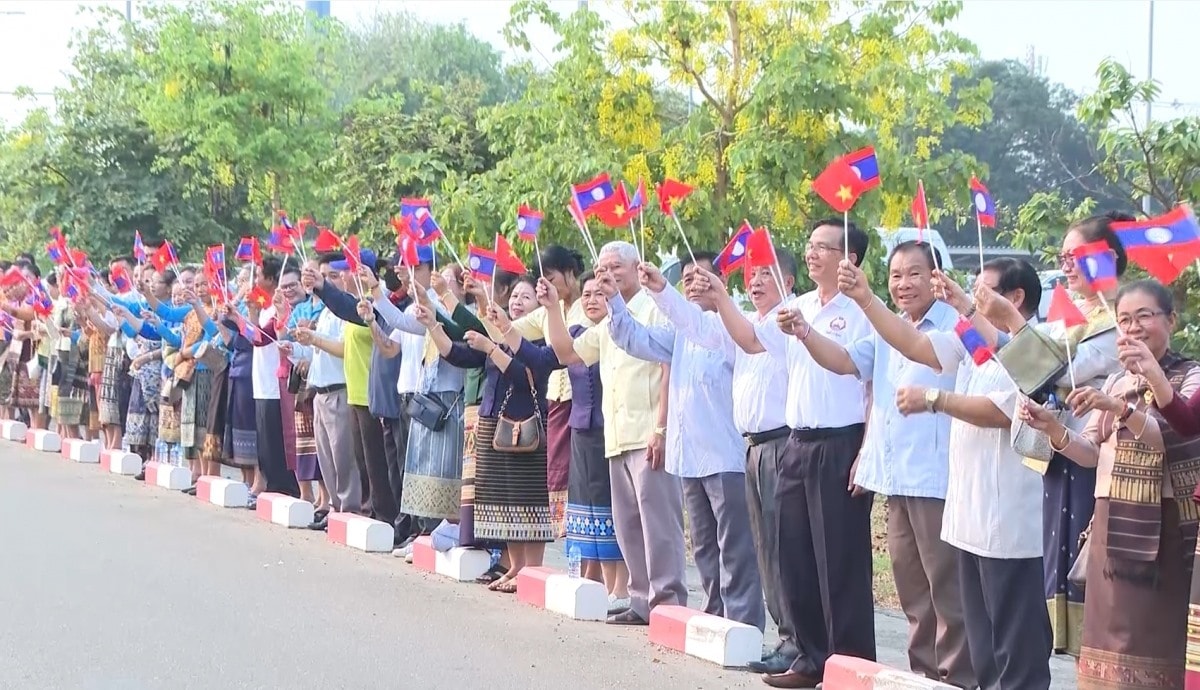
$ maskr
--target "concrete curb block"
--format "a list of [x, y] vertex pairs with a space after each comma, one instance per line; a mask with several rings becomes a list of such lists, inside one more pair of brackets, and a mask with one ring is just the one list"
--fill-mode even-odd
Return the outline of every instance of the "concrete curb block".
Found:
[[660, 605], [651, 611], [649, 625], [649, 636], [650, 642], [727, 667], [743, 667], [751, 661], [762, 659], [763, 634], [755, 627], [681, 606]]

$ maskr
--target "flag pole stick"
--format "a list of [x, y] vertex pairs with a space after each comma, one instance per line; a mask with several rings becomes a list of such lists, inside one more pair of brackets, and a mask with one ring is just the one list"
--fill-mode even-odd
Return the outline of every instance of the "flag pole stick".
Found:
[[544, 272], [540, 248], [536, 233], [533, 237], [533, 241], [535, 248], [535, 255], [536, 255], [539, 273], [539, 277], [544, 277]]
[[1066, 347], [1066, 351], [1068, 362], [1068, 368], [1071, 382], [1072, 390], [1077, 388], [1076, 378], [1073, 366], [1073, 360], [1071, 352], [1070, 339], [1064, 335], [1064, 340]]
[[982, 232], [982, 226], [978, 211], [977, 209], [976, 213], [977, 235], [979, 254], [979, 266], [981, 272], [985, 263], [984, 256], [984, 252]]
[[643, 199], [643, 207], [639, 207], [639, 231], [638, 236], [640, 241], [641, 249], [640, 255], [644, 256], [645, 252], [646, 240], [644, 222], [644, 211], [643, 209], [645, 201]]
[[642, 251], [638, 245], [638, 235], [631, 218], [629, 224], [635, 250], [638, 253], [639, 263], [645, 260]]
[[466, 268], [466, 264], [461, 259], [451, 243], [450, 243], [444, 232], [438, 237], [447, 247], [451, 255], [460, 266]]
[[689, 241], [675, 212], [673, 210], [670, 216], [671, 216], [682, 238], [693, 264], [697, 262], [697, 261]]
[[1115, 312], [1108, 302], [1103, 292], [1097, 290], [1096, 295], [1099, 299], [1102, 305], [1115, 323], [1117, 319]]
[[781, 267], [778, 261], [778, 257], [769, 230], [766, 233], [774, 259], [773, 265], [769, 267], [769, 271], [777, 285], [781, 299], [787, 302], [787, 293], [784, 286]]
[[849, 254], [849, 224], [848, 209], [843, 212], [843, 226], [844, 236], [843, 240], [844, 252], [844, 260], [849, 260], [848, 256]]

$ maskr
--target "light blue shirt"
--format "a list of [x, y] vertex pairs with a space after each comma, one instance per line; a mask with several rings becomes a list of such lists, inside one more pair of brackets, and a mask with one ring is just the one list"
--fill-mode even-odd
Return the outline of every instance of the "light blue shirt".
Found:
[[[422, 391], [428, 393], [459, 393], [463, 391], [466, 375], [466, 371], [445, 361], [440, 357], [436, 357], [429, 363], [422, 363], [421, 378]], [[426, 328], [412, 315], [402, 311], [385, 298], [373, 302], [378, 315], [382, 317], [386, 323], [387, 328], [415, 335], [426, 336]], [[427, 292], [437, 311], [448, 318], [449, 316], [441, 306], [435, 292], [431, 288]]]
[[[885, 495], [945, 499], [949, 473], [948, 453], [951, 419], [947, 414], [927, 413], [902, 416], [896, 405], [896, 393], [899, 388], [914, 386], [951, 391], [955, 389], [955, 373], [951, 371], [940, 374], [926, 366], [908, 360], [875, 334], [854, 341], [847, 349], [864, 382], [871, 381], [873, 385], [872, 405], [863, 449], [860, 456], [855, 482], [867, 490]], [[958, 319], [958, 312], [942, 301], [935, 301], [916, 327], [922, 332], [953, 331]]]
[[[631, 356], [648, 361], [671, 364], [668, 394], [668, 420], [665, 444], [666, 451], [665, 466], [669, 473], [682, 478], [702, 478], [721, 473], [745, 473], [745, 443], [734, 425], [732, 380], [735, 355], [730, 348], [712, 349], [696, 344], [671, 324], [647, 326], [635, 320], [619, 293], [610, 300], [609, 333], [615, 344]], [[685, 431], [689, 436], [685, 447]]]

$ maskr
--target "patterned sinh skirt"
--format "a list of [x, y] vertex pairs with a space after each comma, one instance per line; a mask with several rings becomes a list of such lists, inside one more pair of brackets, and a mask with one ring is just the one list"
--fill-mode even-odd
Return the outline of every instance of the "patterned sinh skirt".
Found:
[[514, 453], [495, 450], [492, 446], [497, 424], [497, 418], [480, 416], [476, 436], [475, 496], [475, 514], [474, 535], [477, 540], [512, 542], [542, 542], [553, 541], [554, 537], [551, 527], [549, 501], [546, 485], [546, 458], [545, 443], [536, 451], [528, 453]]
[[295, 429], [296, 464], [295, 473], [298, 481], [304, 482], [311, 481], [317, 481], [322, 478], [317, 458], [317, 444], [315, 439], [313, 403], [311, 397], [301, 403], [298, 396], [293, 414]]
[[297, 468], [297, 451], [295, 417], [294, 411], [295, 407], [295, 396], [287, 390], [287, 377], [279, 379], [281, 419], [285, 463], [289, 471], [295, 472]]
[[571, 459], [571, 430], [569, 423], [571, 408], [571, 401], [549, 401], [546, 430], [547, 442], [547, 484], [553, 534], [556, 539], [565, 535], [565, 519]]
[[51, 413], [54, 419], [64, 426], [73, 427], [86, 423], [87, 419], [87, 399], [88, 395], [87, 378], [87, 359], [83, 357], [76, 346], [72, 350], [60, 352], [58, 356], [60, 370], [60, 382], [55, 386], [51, 396], [53, 403]]
[[1083, 468], [1056, 453], [1052, 458], [1043, 480], [1044, 489], [1043, 512], [1043, 544], [1044, 588], [1054, 636], [1054, 648], [1078, 657], [1080, 646], [1080, 639], [1084, 629], [1084, 591], [1067, 581], [1067, 575], [1078, 553], [1079, 536], [1092, 519], [1095, 492], [1096, 472], [1095, 468]]
[[622, 556], [616, 537], [613, 516], [609, 461], [605, 456], [603, 428], [587, 430], [572, 430], [571, 440], [572, 454], [569, 494], [566, 512], [566, 541], [565, 548], [568, 554], [573, 546], [578, 546], [582, 559], [604, 561], [620, 561]]
[[106, 351], [99, 392], [99, 414], [101, 424], [122, 426], [129, 402], [131, 382], [128, 373], [128, 359], [123, 346], [110, 346]]
[[44, 374], [40, 379], [38, 383], [37, 408], [41, 414], [50, 414], [52, 406], [52, 393], [55, 387], [54, 382], [55, 379], [61, 377], [61, 372], [56, 377], [56, 371], [58, 368], [58, 356], [56, 352], [50, 355], [46, 360], [43, 368]]
[[258, 467], [256, 417], [256, 408], [253, 396], [252, 379], [248, 378], [229, 378], [229, 393], [226, 411], [224, 441], [224, 455], [228, 464], [238, 467]]
[[461, 497], [459, 515], [459, 546], [469, 546], [476, 543], [474, 530], [475, 512], [475, 490], [476, 442], [480, 408], [477, 404], [465, 408], [463, 417], [464, 425], [464, 436]]
[[[151, 374], [144, 369], [132, 376], [132, 384], [127, 418], [125, 428], [125, 443], [132, 448], [137, 447], [152, 446], [156, 443], [159, 424], [159, 394], [162, 378], [155, 373]], [[156, 369], [156, 363], [149, 363], [147, 367]]]
[[198, 368], [193, 372], [191, 385], [185, 390], [180, 407], [180, 443], [189, 458], [198, 457], [199, 452], [207, 436], [207, 423], [213, 380], [212, 370]]
[[462, 456], [464, 433], [461, 399], [457, 392], [440, 392], [429, 394], [438, 397], [446, 406], [455, 405], [454, 410], [441, 430], [435, 432], [416, 422], [411, 422], [406, 455], [401, 512], [417, 517], [458, 520], [461, 494]]
[[[1139, 578], [1121, 574], [1122, 563], [1109, 557], [1107, 527], [1109, 499], [1098, 499], [1095, 504], [1095, 520], [1090, 539], [1083, 636], [1077, 671], [1077, 687], [1081, 690], [1143, 690], [1147, 688], [1181, 690], [1184, 686], [1186, 652], [1191, 634], [1188, 615], [1183, 603], [1188, 600], [1193, 551], [1186, 548], [1175, 499], [1164, 500], [1157, 562], [1145, 564], [1146, 576]], [[1186, 546], [1195, 538], [1196, 528], [1193, 522]]]

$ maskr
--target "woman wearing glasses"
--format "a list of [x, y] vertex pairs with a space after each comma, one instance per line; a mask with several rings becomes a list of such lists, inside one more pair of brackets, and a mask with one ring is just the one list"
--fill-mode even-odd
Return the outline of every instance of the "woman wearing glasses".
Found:
[[1095, 511], [1086, 557], [1087, 594], [1078, 671], [1078, 688], [1132, 689], [1147, 687], [1183, 689], [1187, 634], [1187, 603], [1197, 527], [1197, 509], [1192, 499], [1200, 472], [1200, 439], [1175, 429], [1159, 408], [1191, 398], [1200, 388], [1200, 364], [1169, 350], [1176, 319], [1170, 292], [1154, 280], [1142, 280], [1123, 287], [1115, 303], [1119, 336], [1117, 343], [1121, 370], [1108, 377], [1101, 388], [1079, 387], [1066, 398], [1076, 416], [1087, 418], [1083, 431], [1071, 430], [1046, 409], [1028, 401], [1018, 409], [1021, 419], [1048, 435], [1053, 448], [1075, 464], [1096, 470]]

